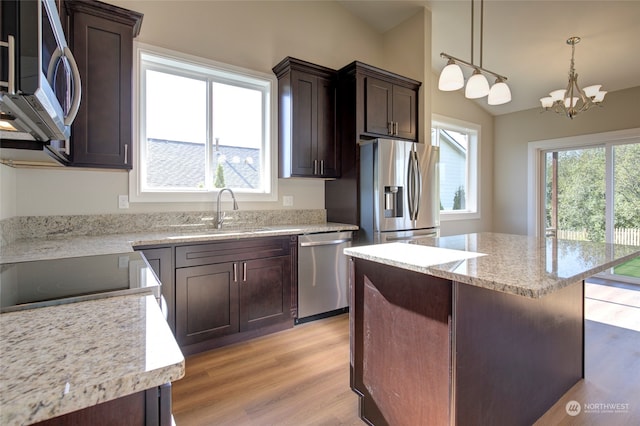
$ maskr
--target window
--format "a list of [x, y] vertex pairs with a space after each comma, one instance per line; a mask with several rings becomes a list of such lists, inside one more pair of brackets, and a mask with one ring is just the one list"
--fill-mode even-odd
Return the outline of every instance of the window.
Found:
[[442, 220], [479, 218], [478, 195], [478, 153], [480, 138], [480, 126], [449, 118], [434, 115], [431, 129], [432, 144], [440, 147], [439, 175], [440, 185], [440, 208]]
[[131, 175], [131, 196], [134, 201], [207, 201], [212, 199], [211, 194], [224, 187], [231, 187], [240, 199], [255, 201], [276, 199], [272, 140], [272, 116], [275, 109], [272, 104], [271, 93], [275, 83], [275, 77], [199, 58], [136, 43], [137, 60], [136, 64], [138, 99], [136, 167]]

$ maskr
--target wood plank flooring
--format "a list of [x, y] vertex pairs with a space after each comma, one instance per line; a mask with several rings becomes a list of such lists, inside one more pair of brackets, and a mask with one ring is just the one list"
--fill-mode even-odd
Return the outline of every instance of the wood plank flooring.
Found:
[[[358, 416], [358, 399], [349, 386], [349, 329], [348, 314], [296, 326], [292, 329], [246, 342], [187, 357], [186, 376], [173, 384], [173, 410], [177, 426], [232, 425], [264, 426], [273, 425], [363, 425]], [[586, 285], [586, 379], [575, 385], [543, 416], [536, 422], [536, 426], [559, 425], [640, 425], [640, 286], [601, 282]], [[566, 404], [577, 400], [583, 412], [574, 417], [567, 415]], [[608, 412], [601, 404], [623, 404], [617, 413]], [[585, 413], [585, 403], [592, 409]]]

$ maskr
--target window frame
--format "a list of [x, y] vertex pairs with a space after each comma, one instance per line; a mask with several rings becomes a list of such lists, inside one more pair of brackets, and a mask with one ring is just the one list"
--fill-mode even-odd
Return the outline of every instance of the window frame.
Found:
[[[144, 189], [142, 185], [146, 165], [144, 161], [146, 135], [143, 111], [145, 96], [142, 73], [147, 68], [142, 65], [143, 57], [153, 57], [154, 65], [150, 69], [161, 70], [164, 66], [161, 62], [180, 64], [180, 72], [175, 74], [192, 78], [202, 78], [202, 73], [209, 73], [208, 78], [221, 83], [232, 81], [239, 82], [241, 87], [253, 87], [252, 81], [261, 81], [266, 91], [264, 99], [263, 144], [261, 148], [261, 164], [263, 188], [257, 190], [233, 188], [238, 201], [261, 202], [277, 201], [277, 79], [274, 75], [247, 69], [192, 55], [134, 41], [134, 67], [133, 132], [134, 148], [132, 154], [133, 167], [129, 174], [129, 198], [131, 202], [211, 202], [219, 192], [218, 187], [207, 190], [178, 189]], [[210, 140], [205, 145], [205, 151], [209, 151]]]
[[[466, 209], [457, 211], [447, 210], [440, 210], [440, 221], [448, 221], [478, 219], [481, 217], [480, 210], [480, 199], [479, 195], [480, 181], [480, 169], [481, 125], [457, 119], [436, 114], [432, 114], [431, 130], [438, 128], [469, 134], [469, 145], [466, 165], [467, 171], [466, 194]], [[431, 142], [439, 145], [439, 140]]]

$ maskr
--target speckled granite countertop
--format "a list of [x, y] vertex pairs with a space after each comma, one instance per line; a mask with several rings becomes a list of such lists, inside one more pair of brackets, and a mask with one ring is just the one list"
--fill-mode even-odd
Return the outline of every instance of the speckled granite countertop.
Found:
[[2, 344], [0, 351], [0, 425], [30, 424], [180, 379], [184, 374], [184, 358], [153, 296], [131, 295], [60, 305], [4, 314], [0, 315], [0, 340]]
[[207, 229], [189, 230], [189, 226], [176, 226], [175, 230], [100, 235], [96, 236], [58, 236], [50, 238], [37, 238], [21, 239], [0, 248], [0, 264], [37, 260], [93, 255], [119, 253], [132, 251], [134, 247], [154, 245], [186, 243], [196, 243], [210, 241], [286, 235], [293, 235], [350, 230], [358, 230], [356, 225], [329, 223], [302, 225], [277, 225], [234, 229], [228, 228], [218, 231], [214, 229]]
[[407, 243], [395, 243], [347, 248], [344, 252], [351, 256], [489, 289], [534, 298], [540, 297], [596, 274], [640, 255], [640, 247], [580, 241], [561, 240], [494, 233], [478, 233], [436, 238], [424, 238]]

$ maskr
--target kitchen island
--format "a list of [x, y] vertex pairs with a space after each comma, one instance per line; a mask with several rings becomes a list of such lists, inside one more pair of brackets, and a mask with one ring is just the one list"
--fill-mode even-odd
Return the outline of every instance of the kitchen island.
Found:
[[[0, 425], [24, 425], [55, 418], [54, 423], [64, 415], [76, 415], [75, 421], [66, 424], [167, 424], [149, 417], [159, 415], [160, 410], [171, 410], [159, 405], [170, 402], [170, 397], [157, 397], [170, 382], [180, 379], [184, 374], [184, 358], [163, 316], [154, 296], [135, 294], [5, 313], [0, 316], [0, 365]], [[100, 410], [92, 413], [85, 410]]]
[[351, 248], [344, 251], [352, 258], [351, 322], [351, 387], [361, 397], [360, 416], [369, 423], [377, 425], [446, 424], [532, 424], [554, 404], [567, 390], [584, 377], [584, 279], [640, 255], [639, 247], [490, 233], [480, 233], [438, 238], [425, 238], [409, 243], [395, 243]]

